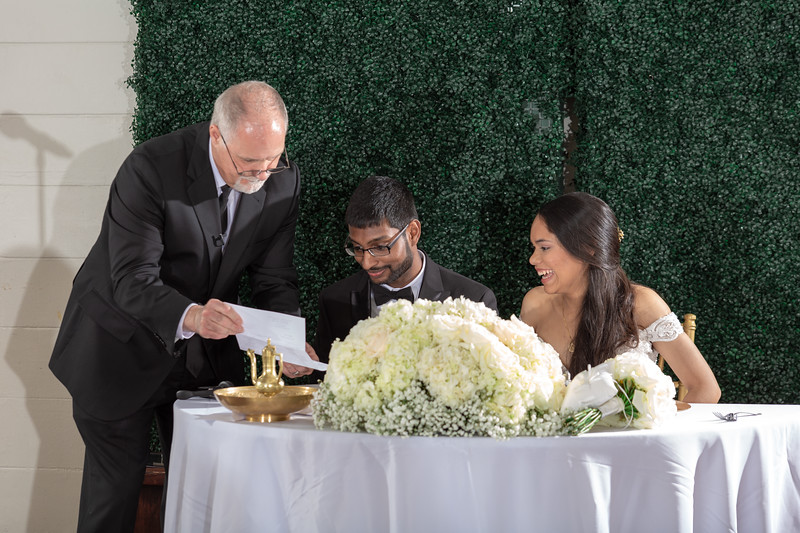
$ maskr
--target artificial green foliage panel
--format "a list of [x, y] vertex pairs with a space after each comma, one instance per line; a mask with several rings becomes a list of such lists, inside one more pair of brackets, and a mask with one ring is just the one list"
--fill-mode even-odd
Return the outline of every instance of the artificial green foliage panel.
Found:
[[522, 296], [537, 281], [528, 263], [528, 229], [537, 206], [561, 192], [563, 101], [574, 96], [580, 132], [572, 162], [577, 167], [577, 188], [601, 196], [616, 210], [626, 236], [621, 250], [630, 277], [659, 291], [676, 312], [698, 314], [697, 343], [719, 378], [725, 401], [800, 403], [800, 245], [800, 139], [799, 1], [572, 1], [510, 2], [461, 1], [361, 2], [195, 1], [131, 0], [139, 29], [131, 84], [138, 98], [133, 128], [136, 142], [209, 117], [214, 97], [230, 84], [247, 79], [263, 79], [278, 88], [288, 104], [291, 125], [286, 149], [303, 173], [303, 193], [295, 257], [300, 275], [302, 310], [313, 333], [318, 290], [355, 270], [354, 261], [343, 254], [344, 212], [351, 190], [369, 174], [386, 174], [407, 183], [415, 194], [423, 227], [422, 247], [439, 263], [488, 284], [497, 293], [502, 316], [518, 312]]
[[657, 289], [677, 312], [698, 314], [697, 344], [717, 374], [723, 393], [722, 401], [800, 403], [800, 161], [800, 49], [800, 10], [796, 1], [772, 2], [750, 1], [619, 2], [581, 1], [573, 12], [576, 30], [575, 94], [582, 127], [575, 162], [578, 169], [577, 188], [603, 197], [616, 211], [626, 236], [622, 248], [626, 269], [633, 279]]
[[133, 134], [137, 143], [189, 123], [208, 119], [215, 96], [233, 82], [261, 78], [277, 88], [288, 105], [290, 120], [287, 154], [302, 169], [303, 193], [297, 240], [296, 260], [301, 282], [301, 305], [313, 332], [319, 289], [353, 272], [358, 265], [342, 251], [347, 229], [342, 221], [349, 196], [359, 181], [372, 174], [384, 174], [403, 181], [414, 191], [423, 229], [421, 246], [436, 261], [495, 289], [503, 315], [517, 313], [525, 291], [535, 283], [535, 275], [528, 263], [528, 230], [537, 205], [559, 193], [562, 162], [562, 104], [568, 79], [568, 20], [565, 1], [528, 2], [515, 6], [506, 2], [466, 1], [365, 2], [275, 1], [179, 1], [132, 1], [139, 28], [131, 85], [138, 95]]

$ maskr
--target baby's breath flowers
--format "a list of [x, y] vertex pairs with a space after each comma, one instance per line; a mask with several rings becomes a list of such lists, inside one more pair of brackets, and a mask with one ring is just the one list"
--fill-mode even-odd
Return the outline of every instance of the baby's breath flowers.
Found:
[[[614, 387], [602, 401], [593, 403], [588, 390], [570, 396], [579, 400], [573, 407], [562, 408], [568, 385], [558, 355], [553, 348], [538, 337], [533, 329], [513, 316], [506, 321], [483, 304], [461, 299], [448, 299], [443, 302], [418, 300], [413, 304], [403, 300], [385, 306], [379, 316], [359, 322], [345, 339], [335, 341], [331, 350], [327, 374], [312, 402], [315, 425], [344, 431], [405, 436], [489, 436], [502, 439], [523, 435], [538, 436], [578, 435], [593, 427], [604, 413], [598, 406], [615, 394]], [[625, 358], [619, 365], [608, 364], [614, 375], [604, 377], [610, 382], [635, 376], [635, 387], [629, 383], [631, 397], [628, 404], [638, 407], [643, 415], [635, 426], [643, 427], [656, 420], [664, 399], [662, 389], [650, 395], [647, 387], [663, 382], [637, 362]], [[619, 424], [619, 416], [608, 421]]]
[[551, 435], [572, 434], [576, 431], [557, 412], [566, 384], [558, 356], [551, 346], [540, 340], [532, 328], [515, 318], [504, 320], [483, 304], [460, 298], [438, 302], [418, 300], [413, 304], [401, 301], [385, 306], [378, 317], [359, 322], [344, 341], [335, 341], [331, 351], [327, 374], [312, 404], [316, 426], [328, 425], [342, 431], [363, 431], [384, 435], [428, 435], [512, 437], [518, 435]]

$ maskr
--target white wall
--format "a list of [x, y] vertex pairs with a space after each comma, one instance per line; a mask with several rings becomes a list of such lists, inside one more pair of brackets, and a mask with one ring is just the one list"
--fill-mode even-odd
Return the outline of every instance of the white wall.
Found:
[[0, 487], [0, 533], [75, 531], [84, 448], [72, 420], [70, 395], [46, 368], [72, 279], [98, 232], [109, 184], [132, 144], [129, 131], [135, 96], [124, 82], [130, 74], [136, 28], [127, 0], [27, 0], [23, 2], [4, 1], [0, 21], [0, 263]]

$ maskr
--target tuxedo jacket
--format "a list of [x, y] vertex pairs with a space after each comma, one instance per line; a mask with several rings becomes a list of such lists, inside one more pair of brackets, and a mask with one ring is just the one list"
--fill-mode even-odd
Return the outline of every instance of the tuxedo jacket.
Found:
[[[355, 274], [323, 289], [319, 296], [319, 318], [316, 331], [315, 350], [321, 361], [327, 363], [331, 346], [336, 339], [344, 339], [356, 323], [370, 316], [369, 284], [371, 283], [365, 271], [361, 270]], [[457, 298], [461, 296], [476, 302], [482, 302], [493, 310], [497, 311], [497, 300], [492, 290], [477, 282], [439, 265], [426, 256], [425, 267], [419, 298], [436, 301], [444, 301], [447, 297]]]
[[75, 278], [49, 366], [82, 408], [99, 419], [112, 420], [128, 416], [144, 405], [174, 366], [176, 357], [198, 353], [216, 376], [241, 384], [244, 378], [243, 361], [234, 337], [212, 342], [195, 335], [188, 340], [174, 340], [180, 319], [190, 302], [203, 304], [210, 298], [236, 303], [241, 275], [248, 272], [254, 307], [299, 315], [297, 277], [293, 262], [295, 229], [301, 178], [296, 167], [271, 176], [258, 193], [240, 195], [224, 253], [219, 245], [221, 229], [217, 190], [209, 159], [209, 123], [200, 123], [148, 141], [135, 148], [122, 165], [111, 186], [100, 234]]

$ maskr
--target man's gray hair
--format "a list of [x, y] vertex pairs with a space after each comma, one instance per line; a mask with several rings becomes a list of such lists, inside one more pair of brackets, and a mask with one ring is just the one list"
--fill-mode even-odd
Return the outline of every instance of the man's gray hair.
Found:
[[216, 99], [210, 123], [217, 125], [224, 136], [233, 137], [236, 129], [243, 118], [266, 114], [270, 115], [281, 120], [288, 130], [288, 116], [284, 102], [279, 93], [272, 86], [260, 81], [245, 81], [228, 88]]

